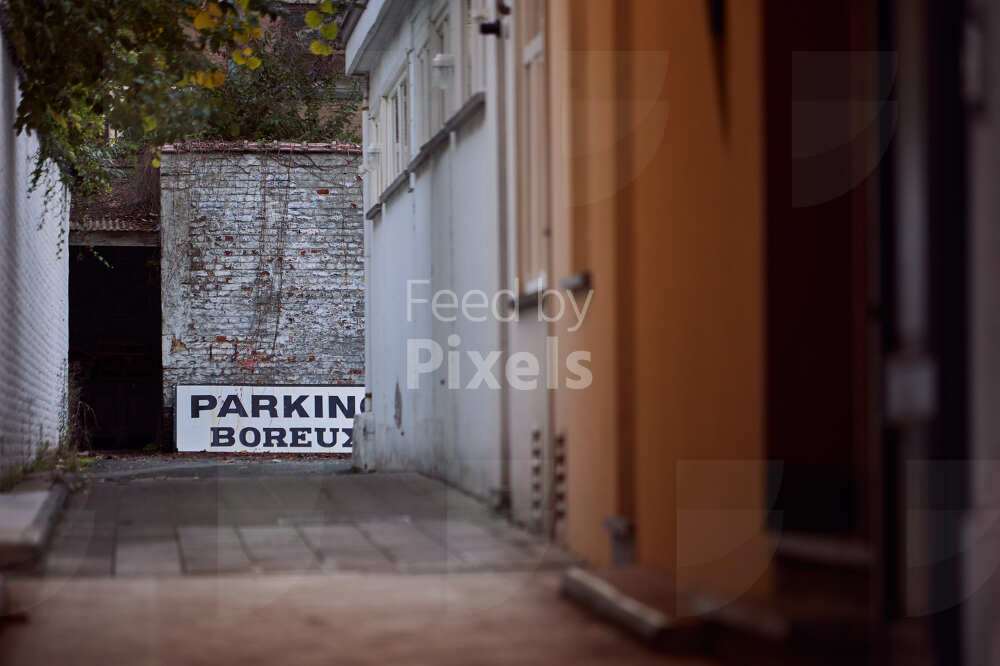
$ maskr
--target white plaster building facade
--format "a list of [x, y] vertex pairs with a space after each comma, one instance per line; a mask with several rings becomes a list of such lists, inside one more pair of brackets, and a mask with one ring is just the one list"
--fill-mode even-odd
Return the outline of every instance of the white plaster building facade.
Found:
[[[367, 321], [366, 364], [372, 409], [355, 453], [363, 469], [415, 469], [443, 479], [506, 510], [516, 522], [556, 536], [562, 512], [560, 464], [552, 427], [554, 365], [563, 362], [552, 348], [557, 324], [537, 315], [551, 273], [548, 162], [550, 140], [545, 33], [546, 2], [493, 3], [486, 0], [375, 0], [346, 18], [346, 73], [369, 77], [363, 125]], [[440, 348], [441, 363], [434, 371], [414, 372], [435, 361], [429, 347]], [[510, 380], [511, 370], [528, 373], [528, 381]], [[476, 372], [487, 367], [495, 382]]]
[[[479, 23], [488, 18], [484, 1], [431, 0], [416, 2], [369, 1], [347, 42], [347, 73], [368, 75], [367, 108], [363, 111], [364, 181], [368, 320], [381, 323], [368, 329], [366, 365], [374, 411], [371, 436], [365, 441], [367, 462], [379, 469], [417, 469], [448, 480], [481, 497], [498, 496], [504, 485], [500, 460], [504, 436], [502, 391], [450, 389], [445, 370], [418, 377], [419, 389], [407, 386], [407, 340], [429, 339], [456, 351], [473, 350], [484, 352], [503, 349], [503, 324], [490, 315], [477, 322], [461, 316], [433, 317], [428, 302], [407, 306], [408, 283], [412, 300], [429, 300], [442, 289], [455, 293], [458, 299], [473, 290], [492, 296], [506, 283], [505, 267], [495, 249], [501, 244], [498, 112], [494, 102], [496, 57], [490, 37], [479, 34]], [[461, 384], [467, 382], [473, 370], [468, 362], [459, 368]]]
[[0, 208], [0, 340], [0, 381], [6, 389], [0, 396], [0, 481], [33, 460], [41, 445], [57, 446], [65, 424], [68, 342], [68, 248], [65, 241], [68, 230], [69, 196], [51, 173], [31, 191], [31, 176], [38, 139], [28, 134], [16, 135], [12, 128], [19, 98], [17, 71], [4, 43], [0, 43]]

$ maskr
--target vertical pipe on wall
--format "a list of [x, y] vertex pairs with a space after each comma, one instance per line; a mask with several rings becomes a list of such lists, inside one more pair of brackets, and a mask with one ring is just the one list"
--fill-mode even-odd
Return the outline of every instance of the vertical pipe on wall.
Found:
[[[490, 40], [488, 63], [486, 69], [489, 102], [487, 109], [495, 129], [496, 181], [498, 270], [498, 284], [500, 289], [508, 288], [511, 274], [509, 242], [512, 225], [510, 218], [512, 208], [511, 201], [511, 189], [512, 185], [508, 149], [508, 98], [506, 52], [509, 47], [509, 22], [498, 16], [495, 7], [490, 10], [490, 20], [501, 20], [501, 33], [496, 40]], [[510, 510], [511, 476], [511, 459], [510, 424], [511, 414], [508, 382], [500, 382], [499, 487], [493, 503], [498, 510], [505, 511]], [[506, 358], [510, 353], [510, 323], [498, 322], [499, 330], [499, 346]]]

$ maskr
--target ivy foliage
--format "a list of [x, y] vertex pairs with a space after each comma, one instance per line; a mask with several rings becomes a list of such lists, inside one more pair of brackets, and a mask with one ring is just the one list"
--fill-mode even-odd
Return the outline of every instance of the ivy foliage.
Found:
[[[35, 133], [40, 144], [32, 180], [36, 186], [49, 160], [57, 166], [62, 181], [74, 195], [96, 195], [109, 189], [122, 154], [165, 143], [214, 135], [248, 139], [242, 132], [261, 134], [252, 138], [292, 139], [308, 133], [294, 122], [280, 123], [273, 118], [280, 113], [311, 112], [310, 100], [298, 108], [272, 103], [268, 121], [253, 125], [244, 111], [224, 108], [227, 103], [247, 104], [254, 86], [259, 97], [273, 96], [276, 67], [266, 52], [265, 23], [288, 14], [280, 1], [263, 0], [0, 0], [0, 14], [6, 42], [22, 75], [15, 130]], [[323, 54], [334, 52], [328, 39], [339, 2], [322, 0], [314, 11], [321, 19], [314, 27]], [[293, 138], [271, 134], [286, 131], [298, 132]], [[293, 71], [284, 70], [291, 80], [302, 81]]]
[[353, 141], [357, 140], [353, 123], [361, 98], [361, 92], [355, 83], [336, 71], [330, 58], [311, 56], [301, 41], [282, 35], [266, 35], [260, 54], [261, 61], [258, 67], [251, 69], [231, 63], [225, 83], [219, 88], [202, 91], [209, 113], [200, 137], [207, 139], [228, 140]]

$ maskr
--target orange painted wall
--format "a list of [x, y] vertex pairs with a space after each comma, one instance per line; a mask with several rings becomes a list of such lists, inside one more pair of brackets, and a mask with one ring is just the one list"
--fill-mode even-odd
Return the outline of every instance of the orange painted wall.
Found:
[[[680, 584], [737, 593], [757, 583], [769, 562], [769, 543], [763, 531], [764, 471], [764, 272], [763, 75], [761, 8], [759, 1], [727, 2], [724, 34], [712, 35], [706, 1], [631, 2], [629, 41], [634, 52], [667, 51], [668, 71], [658, 97], [669, 109], [661, 141], [637, 130], [637, 143], [658, 146], [647, 162], [638, 151], [632, 157], [633, 180], [628, 192], [634, 209], [631, 249], [634, 305], [630, 320], [634, 365], [635, 507], [638, 560], [674, 572]], [[638, 75], [633, 81], [634, 97], [639, 100], [649, 87]]]
[[637, 562], [675, 574], [681, 583], [737, 592], [759, 581], [769, 558], [764, 532], [763, 349], [763, 160], [761, 0], [728, 2], [725, 34], [717, 40], [710, 31], [707, 3], [688, 0], [572, 3], [568, 41], [574, 52], [565, 91], [571, 102], [562, 119], [570, 124], [571, 153], [581, 142], [592, 149], [586, 159], [554, 160], [553, 170], [567, 182], [569, 207], [553, 209], [556, 277], [589, 269], [596, 292], [586, 325], [576, 334], [563, 333], [571, 348], [592, 349], [594, 385], [586, 391], [561, 390], [556, 398], [556, 431], [566, 432], [568, 449], [568, 545], [595, 563], [608, 561], [608, 537], [602, 523], [609, 514], [635, 517]]
[[567, 330], [573, 321], [561, 320], [555, 325], [562, 355], [575, 350], [590, 350], [593, 385], [584, 390], [559, 389], [554, 399], [554, 432], [565, 435], [567, 476], [565, 541], [577, 552], [598, 565], [609, 562], [609, 543], [603, 524], [604, 518], [617, 513], [620, 469], [617, 392], [621, 363], [617, 314], [619, 309], [615, 254], [616, 183], [617, 179], [615, 121], [616, 72], [613, 59], [606, 56], [615, 50], [616, 3], [605, 0], [553, 0], [549, 3], [548, 27], [550, 75], [552, 194], [552, 259], [554, 283], [581, 270], [589, 270], [597, 289], [584, 325], [574, 333]]

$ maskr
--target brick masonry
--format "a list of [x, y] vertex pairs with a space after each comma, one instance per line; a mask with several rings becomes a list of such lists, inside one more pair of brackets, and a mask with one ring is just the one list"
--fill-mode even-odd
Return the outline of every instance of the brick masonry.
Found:
[[361, 183], [358, 174], [360, 155], [355, 151], [230, 151], [164, 152], [161, 169], [162, 360], [165, 425], [170, 429], [176, 383], [262, 384], [364, 384], [364, 281]]
[[12, 129], [18, 97], [16, 74], [4, 44], [0, 44], [0, 342], [0, 424], [0, 482], [8, 479], [34, 458], [40, 445], [47, 443], [53, 447], [59, 445], [65, 413], [68, 347], [68, 249], [64, 242], [68, 224], [69, 201], [64, 189], [51, 179], [42, 181], [34, 191], [29, 192], [37, 140], [28, 134], [16, 136]]

